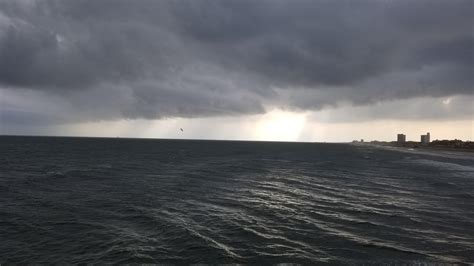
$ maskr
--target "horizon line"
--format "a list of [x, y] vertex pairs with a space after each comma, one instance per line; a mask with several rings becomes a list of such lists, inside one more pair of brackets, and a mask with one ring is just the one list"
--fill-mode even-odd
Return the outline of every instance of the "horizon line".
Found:
[[[370, 140], [361, 142], [360, 139], [358, 139], [347, 141], [307, 141], [285, 140], [263, 140], [241, 139], [217, 139], [195, 138], [170, 138], [148, 137], [124, 137], [118, 136], [114, 137], [110, 136], [82, 136], [60, 135], [38, 135], [16, 134], [0, 134], [0, 137], [40, 137], [63, 138], [87, 138], [110, 139], [120, 139], [141, 140], [139, 139], [148, 140], [161, 140], [202, 141], [213, 141], [246, 142], [267, 142], [290, 143], [325, 143], [332, 144], [361, 143], [380, 142], [384, 142], [388, 143], [393, 142], [397, 142], [397, 140]], [[438, 139], [432, 140], [460, 140], [464, 142], [474, 142], [471, 140], [465, 140], [454, 138], [456, 139]], [[408, 140], [405, 142], [421, 142], [416, 140]]]

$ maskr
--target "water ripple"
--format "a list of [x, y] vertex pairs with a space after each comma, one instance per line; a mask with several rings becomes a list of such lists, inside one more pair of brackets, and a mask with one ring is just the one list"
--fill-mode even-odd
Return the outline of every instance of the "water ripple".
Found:
[[473, 247], [474, 209], [474, 158], [467, 156], [435, 156], [423, 153], [418, 154], [368, 147], [337, 144], [322, 144], [180, 141], [85, 139], [64, 139], [59, 142], [52, 138], [0, 138], [0, 263], [168, 263], [172, 264], [215, 263], [272, 264], [289, 263], [378, 264], [383, 263], [408, 264], [437, 262], [442, 263], [474, 263]]

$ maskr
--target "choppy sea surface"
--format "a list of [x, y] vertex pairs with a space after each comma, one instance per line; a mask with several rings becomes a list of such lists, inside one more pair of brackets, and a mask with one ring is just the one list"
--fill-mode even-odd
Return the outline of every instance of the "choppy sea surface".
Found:
[[305, 264], [326, 263], [418, 263], [422, 262], [474, 263], [474, 154], [405, 151], [379, 148], [367, 145], [302, 143], [115, 139], [36, 137], [4, 137], [0, 138], [0, 263], [236, 263], [253, 264], [300, 263]]

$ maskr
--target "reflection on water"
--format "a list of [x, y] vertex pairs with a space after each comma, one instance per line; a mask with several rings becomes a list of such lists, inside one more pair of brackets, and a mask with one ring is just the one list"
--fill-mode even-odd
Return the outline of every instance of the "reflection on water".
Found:
[[327, 262], [333, 263], [390, 262], [474, 262], [474, 210], [474, 157], [469, 155], [437, 156], [430, 154], [339, 144], [190, 141], [21, 137], [0, 137], [0, 262], [75, 263], [107, 262], [112, 263], [143, 262], [198, 263], [227, 262], [250, 263], [304, 263]]

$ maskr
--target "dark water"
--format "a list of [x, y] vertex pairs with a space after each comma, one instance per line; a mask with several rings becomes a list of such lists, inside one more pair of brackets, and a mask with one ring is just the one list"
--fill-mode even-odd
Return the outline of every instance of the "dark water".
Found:
[[34, 262], [39, 263], [134, 263], [233, 263], [382, 263], [455, 262], [474, 263], [474, 155], [438, 155], [429, 153], [403, 152], [364, 146], [336, 144], [191, 141], [21, 137], [0, 137], [0, 263]]

